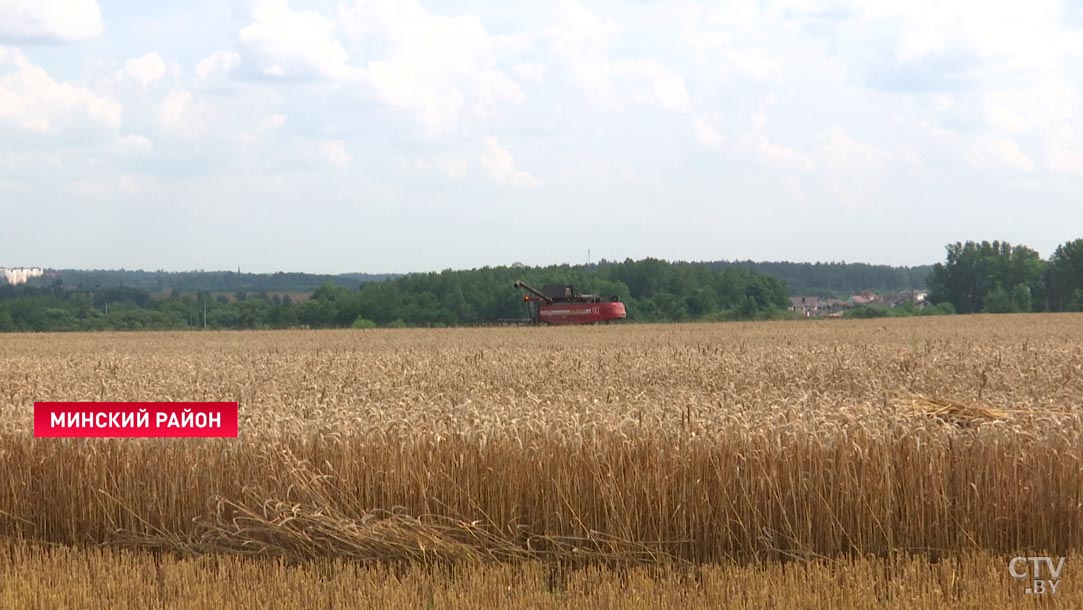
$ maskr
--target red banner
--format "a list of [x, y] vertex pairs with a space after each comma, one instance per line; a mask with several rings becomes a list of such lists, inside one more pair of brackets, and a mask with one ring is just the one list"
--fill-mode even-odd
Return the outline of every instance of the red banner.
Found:
[[238, 437], [238, 402], [34, 402], [34, 436], [39, 438], [58, 437], [100, 438], [105, 437], [205, 437], [209, 438]]

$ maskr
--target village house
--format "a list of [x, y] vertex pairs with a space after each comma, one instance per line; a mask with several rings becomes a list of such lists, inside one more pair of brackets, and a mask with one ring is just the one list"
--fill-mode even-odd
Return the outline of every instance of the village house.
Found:
[[816, 315], [820, 308], [820, 301], [819, 297], [813, 296], [794, 296], [790, 297], [791, 303], [791, 311], [802, 314], [806, 317], [811, 317]]

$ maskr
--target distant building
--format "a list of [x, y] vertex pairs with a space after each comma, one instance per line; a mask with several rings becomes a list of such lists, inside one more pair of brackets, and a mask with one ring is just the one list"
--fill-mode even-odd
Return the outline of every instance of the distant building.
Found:
[[807, 317], [811, 317], [817, 314], [820, 308], [820, 301], [819, 297], [813, 296], [795, 296], [790, 298], [791, 302], [791, 311], [797, 312]]
[[843, 311], [853, 308], [853, 304], [847, 301], [836, 299], [828, 299], [826, 300], [821, 300], [820, 305], [819, 312], [826, 317], [840, 317]]
[[897, 307], [910, 304], [918, 308], [924, 307], [927, 303], [927, 291], [918, 289], [910, 289], [901, 292], [886, 294], [881, 297], [881, 304], [891, 307]]
[[848, 300], [851, 303], [856, 306], [860, 306], [879, 305], [883, 303], [882, 297], [873, 291], [865, 291], [851, 296]]
[[14, 285], [25, 283], [30, 278], [43, 276], [43, 270], [40, 268], [6, 268], [0, 267], [0, 277], [4, 278], [7, 284]]

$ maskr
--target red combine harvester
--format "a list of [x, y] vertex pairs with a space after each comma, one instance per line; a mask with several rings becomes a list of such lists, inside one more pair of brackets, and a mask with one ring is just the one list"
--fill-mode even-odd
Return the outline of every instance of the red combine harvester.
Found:
[[558, 325], [592, 324], [627, 318], [625, 306], [615, 295], [608, 300], [596, 295], [575, 293], [573, 285], [564, 285], [546, 284], [540, 292], [520, 280], [513, 285], [531, 293], [524, 296], [524, 301], [530, 305], [530, 322]]

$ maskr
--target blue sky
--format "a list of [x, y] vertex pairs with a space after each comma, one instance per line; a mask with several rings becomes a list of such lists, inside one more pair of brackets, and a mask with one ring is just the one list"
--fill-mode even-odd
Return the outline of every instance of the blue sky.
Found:
[[1058, 244], [1083, 235], [1083, 3], [985, 1], [570, 2], [532, 3], [378, 1], [116, 2], [105, 0], [0, 0], [0, 212], [0, 266], [404, 272], [505, 264], [546, 264], [606, 258], [837, 260], [916, 265], [940, 259], [948, 241], [997, 238], [1030, 245], [1047, 257]]

